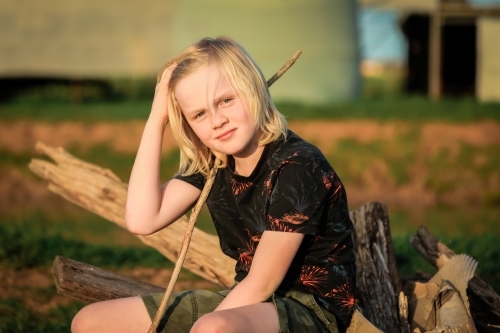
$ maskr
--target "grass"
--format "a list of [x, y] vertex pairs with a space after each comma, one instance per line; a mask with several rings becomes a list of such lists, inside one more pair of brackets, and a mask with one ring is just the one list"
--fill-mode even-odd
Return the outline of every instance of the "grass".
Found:
[[398, 237], [414, 231], [421, 225], [426, 226], [433, 235], [447, 235], [450, 237], [461, 238], [476, 237], [486, 233], [500, 237], [500, 227], [499, 223], [500, 211], [500, 206], [492, 207], [457, 207], [439, 206], [410, 210], [399, 207], [393, 207], [389, 206], [389, 215], [391, 223], [391, 233]]
[[[500, 259], [500, 251], [497, 245], [500, 240], [500, 237], [487, 233], [477, 237], [452, 237], [442, 234], [435, 237], [440, 240], [457, 254], [466, 254], [477, 260], [478, 266], [475, 273], [491, 286], [498, 294], [500, 291], [500, 272], [497, 265]], [[413, 277], [416, 271], [422, 271], [430, 274], [434, 274], [438, 271], [430, 264], [410, 245], [408, 240], [410, 235], [393, 237], [394, 251], [399, 273], [401, 277]]]
[[0, 333], [9, 333], [14, 332], [18, 333], [45, 332], [57, 333], [61, 332], [70, 332], [71, 320], [77, 312], [84, 304], [80, 302], [73, 302], [66, 306], [60, 306], [45, 313], [41, 314], [27, 309], [22, 300], [11, 298], [0, 299]]
[[78, 240], [64, 237], [58, 232], [50, 229], [36, 219], [14, 223], [4, 220], [0, 222], [0, 266], [16, 269], [44, 266], [50, 266], [56, 256], [60, 255], [101, 267], [129, 267], [127, 268], [142, 266], [159, 268], [164, 267], [171, 267], [172, 263], [154, 249], [144, 246], [119, 246], [91, 244]]
[[[347, 102], [328, 105], [307, 105], [296, 102], [278, 101], [276, 104], [279, 110], [290, 120], [333, 119], [337, 120], [354, 119], [369, 119], [381, 121], [391, 121], [396, 120], [418, 122], [430, 121], [465, 122], [484, 120], [500, 121], [500, 103], [481, 103], [472, 99], [454, 99], [448, 98], [437, 101], [432, 101], [422, 96], [406, 96], [402, 95], [389, 97], [369, 97]], [[22, 101], [0, 104], [0, 120], [9, 121], [23, 119], [33, 121], [47, 121], [51, 122], [68, 121], [94, 122], [99, 121], [122, 121], [138, 119], [144, 120], [148, 118], [152, 100], [94, 101], [90, 102], [74, 103], [58, 101], [47, 102], [29, 101]]]
[[277, 103], [279, 109], [287, 116], [289, 120], [308, 119], [334, 119], [338, 120], [353, 119], [369, 119], [381, 121], [392, 121], [396, 120], [417, 122], [430, 121], [465, 122], [483, 120], [500, 120], [500, 104], [492, 103], [487, 103], [483, 104], [471, 99], [445, 99], [438, 101], [432, 101], [422, 96], [398, 96], [396, 97], [370, 98], [365, 98], [349, 102], [324, 106], [309, 106], [296, 103]]
[[[446, 97], [436, 102], [419, 95], [406, 95], [403, 90], [404, 77], [402, 72], [396, 72], [384, 77], [363, 77], [362, 97], [349, 102], [333, 103], [329, 105], [308, 105], [294, 101], [276, 101], [279, 110], [290, 120], [315, 119], [370, 119], [382, 121], [397, 120], [416, 122], [431, 121], [464, 122], [483, 120], [500, 121], [500, 103], [482, 103], [472, 98], [456, 98]], [[107, 89], [101, 90], [89, 82], [83, 82], [75, 96], [74, 86], [62, 84], [34, 87], [19, 93], [7, 102], [0, 104], [0, 120], [11, 120], [26, 119], [34, 121], [49, 121], [53, 122], [70, 120], [86, 122], [105, 121], [122, 121], [136, 119], [144, 119], [148, 117], [154, 93], [155, 82], [152, 77], [133, 80], [120, 79], [108, 80]]]
[[343, 182], [348, 184], [359, 185], [364, 181], [362, 175], [367, 173], [374, 164], [383, 165], [387, 170], [388, 175], [393, 183], [397, 185], [403, 185], [409, 182], [411, 169], [415, 162], [416, 157], [415, 153], [418, 143], [419, 137], [413, 133], [416, 130], [411, 130], [412, 133], [404, 133], [394, 140], [376, 140], [366, 143], [361, 143], [353, 139], [344, 139], [338, 140], [335, 146], [328, 152], [327, 157], [338, 171], [342, 178]]
[[[50, 266], [56, 255], [61, 255], [97, 266], [114, 269], [118, 268], [149, 267], [156, 268], [173, 267], [173, 264], [155, 250], [146, 246], [126, 246], [91, 244], [70, 238], [64, 237], [56, 231], [50, 230], [43, 224], [36, 220], [13, 223], [3, 220], [0, 224], [0, 267], [14, 269]], [[500, 292], [500, 272], [497, 267], [500, 257], [500, 249], [497, 245], [500, 241], [500, 235], [485, 232], [474, 236], [470, 235], [451, 236], [447, 233], [436, 232], [435, 236], [457, 253], [465, 253], [476, 259], [479, 263], [478, 274], [496, 290]], [[408, 240], [411, 234], [405, 233], [393, 233], [394, 250], [396, 257], [399, 272], [401, 276], [413, 276], [418, 269], [433, 274], [436, 270], [429, 264], [413, 249]]]

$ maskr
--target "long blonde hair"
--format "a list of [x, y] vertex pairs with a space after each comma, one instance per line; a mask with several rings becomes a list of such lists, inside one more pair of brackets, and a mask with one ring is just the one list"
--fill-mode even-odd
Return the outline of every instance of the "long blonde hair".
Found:
[[[222, 153], [210, 150], [195, 134], [185, 119], [175, 97], [175, 88], [179, 81], [203, 67], [209, 65], [215, 65], [222, 74], [226, 76], [238, 95], [242, 99], [250, 114], [260, 130], [261, 136], [258, 145], [264, 145], [277, 140], [281, 137], [286, 137], [287, 125], [285, 118], [276, 108], [272, 100], [264, 77], [261, 71], [246, 51], [232, 39], [226, 37], [204, 38], [184, 50], [178, 55], [165, 64], [158, 74], [158, 81], [164, 69], [175, 63], [177, 64], [172, 73], [168, 86], [168, 113], [171, 129], [180, 149], [180, 161], [179, 174], [187, 176], [199, 172], [206, 176], [211, 167], [227, 167], [227, 156]], [[218, 165], [213, 165], [215, 160], [220, 161]]]

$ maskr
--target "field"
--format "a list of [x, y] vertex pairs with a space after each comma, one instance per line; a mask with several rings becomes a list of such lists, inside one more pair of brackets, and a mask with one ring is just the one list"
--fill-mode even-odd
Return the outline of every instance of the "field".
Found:
[[[470, 98], [433, 102], [420, 97], [407, 97], [396, 93], [382, 94], [377, 82], [372, 82], [366, 89], [364, 98], [358, 101], [322, 107], [283, 103], [278, 106], [288, 118], [292, 130], [320, 147], [343, 181], [348, 193], [350, 210], [368, 201], [380, 201], [388, 206], [399, 268], [402, 276], [411, 276], [418, 269], [432, 273], [433, 269], [408, 245], [408, 237], [420, 225], [424, 225], [456, 252], [465, 252], [479, 260], [478, 274], [500, 292], [500, 271], [495, 265], [500, 261], [500, 223], [500, 104], [480, 104]], [[109, 168], [127, 182], [150, 102], [147, 98], [109, 102], [90, 100], [75, 104], [62, 99], [48, 100], [33, 93], [31, 97], [0, 105], [0, 281], [5, 281], [0, 287], [0, 332], [68, 332], [72, 315], [84, 304], [57, 296], [51, 279], [50, 264], [57, 253], [163, 286], [167, 286], [172, 264], [124, 230], [67, 202], [48, 191], [45, 184], [28, 170], [27, 165], [36, 154], [34, 144], [39, 140], [51, 145], [63, 147], [79, 158]], [[166, 133], [162, 165], [164, 180], [175, 173], [178, 153], [171, 135]], [[176, 289], [217, 287], [186, 271]], [[197, 226], [209, 232], [214, 232], [209, 216], [205, 209]]]

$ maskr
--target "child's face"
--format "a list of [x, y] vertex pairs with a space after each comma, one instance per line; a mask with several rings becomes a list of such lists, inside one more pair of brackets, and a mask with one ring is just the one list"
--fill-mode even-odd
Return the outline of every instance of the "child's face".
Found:
[[256, 152], [258, 141], [258, 130], [243, 101], [237, 94], [227, 78], [223, 75], [219, 75], [213, 67], [207, 66], [198, 70], [179, 81], [175, 89], [175, 96], [185, 118], [194, 132], [206, 146], [213, 150], [239, 158], [249, 157]]

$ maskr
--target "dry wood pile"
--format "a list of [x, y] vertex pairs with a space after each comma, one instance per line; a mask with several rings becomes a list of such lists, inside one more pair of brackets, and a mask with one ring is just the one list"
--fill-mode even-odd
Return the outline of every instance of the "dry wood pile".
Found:
[[[354, 234], [358, 288], [356, 299], [363, 311], [363, 315], [384, 332], [410, 332], [408, 308], [408, 294], [404, 295], [403, 290], [410, 290], [408, 286], [403, 286], [397, 270], [391, 237], [387, 209], [383, 204], [374, 202], [365, 204], [350, 213], [354, 224]], [[29, 166], [32, 171], [47, 181], [49, 190], [80, 206], [124, 227], [124, 211], [127, 185], [110, 171], [78, 159], [72, 156], [61, 148], [53, 148], [37, 142], [37, 151], [51, 158], [55, 163], [40, 159], [33, 159]], [[59, 256], [54, 261], [53, 271], [58, 293], [74, 299], [91, 302], [141, 294], [147, 292], [163, 292], [164, 288], [155, 286]], [[223, 254], [220, 250], [217, 237], [195, 229], [189, 250], [184, 263], [185, 268], [208, 280], [227, 288], [233, 284], [234, 261]], [[478, 277], [474, 277], [470, 282], [467, 289], [472, 317], [479, 332], [500, 332], [500, 296]], [[172, 261], [176, 261], [187, 224], [187, 218], [183, 217], [167, 228], [149, 236], [138, 236], [143, 242], [155, 248]], [[410, 241], [428, 261], [439, 269], [445, 265], [455, 254], [421, 227]]]

